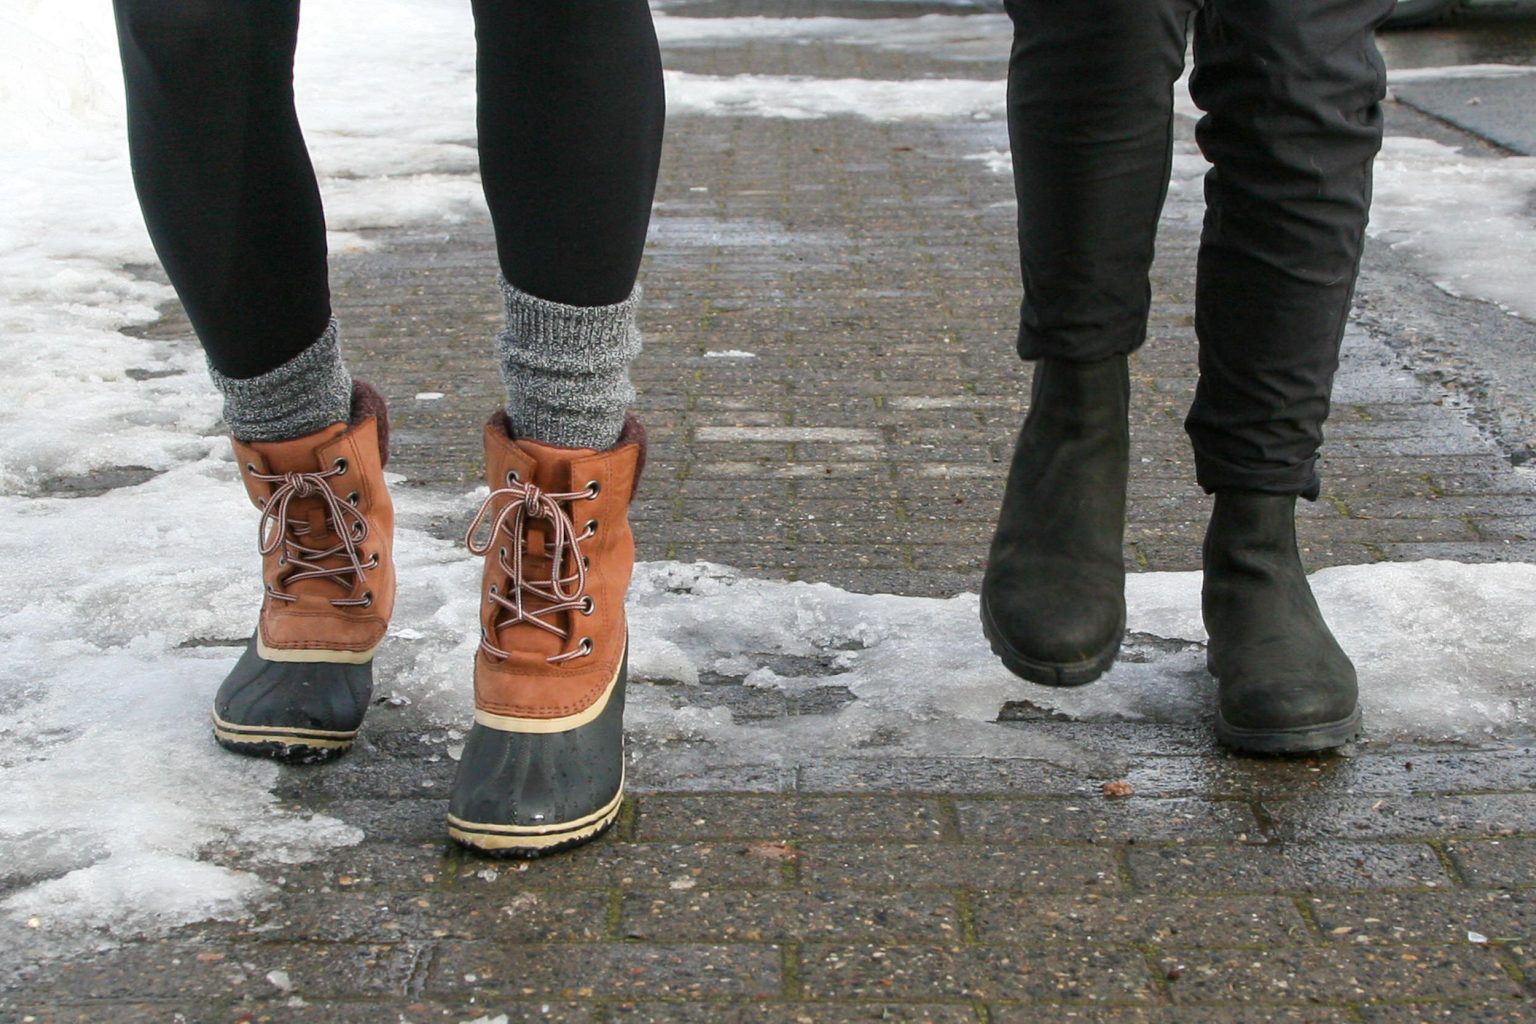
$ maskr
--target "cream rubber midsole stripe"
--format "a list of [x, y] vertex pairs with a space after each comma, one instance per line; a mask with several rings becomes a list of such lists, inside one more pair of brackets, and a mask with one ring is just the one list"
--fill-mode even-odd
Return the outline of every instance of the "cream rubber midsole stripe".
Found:
[[534, 826], [524, 826], [471, 822], [448, 815], [449, 830], [456, 835], [473, 841], [483, 838], [495, 840], [500, 845], [539, 845], [538, 839], [565, 839], [588, 828], [599, 826], [616, 813], [623, 799], [624, 787], [622, 777], [620, 787], [612, 800], [599, 810], [572, 821]]
[[274, 735], [284, 735], [320, 739], [352, 739], [356, 737], [358, 730], [343, 731], [311, 729], [299, 727], [247, 726], [224, 721], [215, 710], [212, 715], [215, 727], [226, 733], [257, 736]]
[[611, 698], [625, 661], [621, 658], [612, 678], [608, 682], [601, 696], [587, 709], [572, 715], [556, 718], [533, 718], [502, 715], [476, 708], [474, 721], [489, 728], [505, 732], [536, 734], [549, 734], [565, 732], [589, 724], [600, 716]]
[[378, 643], [365, 651], [330, 650], [322, 649], [286, 649], [272, 648], [265, 644], [258, 626], [256, 633], [256, 646], [258, 655], [265, 660], [273, 662], [290, 663], [365, 664], [371, 660], [379, 647]]
[[314, 749], [342, 749], [350, 747], [354, 742], [354, 738], [334, 739], [326, 739], [282, 733], [260, 734], [227, 731], [216, 726], [214, 730], [215, 736], [227, 742], [246, 744], [261, 744], [270, 743], [293, 747], [300, 747]]

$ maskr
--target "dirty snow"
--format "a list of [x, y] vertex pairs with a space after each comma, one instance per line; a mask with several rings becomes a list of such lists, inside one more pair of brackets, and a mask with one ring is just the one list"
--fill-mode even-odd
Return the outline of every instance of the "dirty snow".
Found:
[[[278, 806], [275, 765], [224, 755], [208, 739], [207, 703], [249, 629], [256, 600], [255, 513], [244, 503], [195, 345], [137, 340], [119, 331], [149, 322], [170, 292], [123, 269], [153, 260], [130, 189], [108, 0], [14, 0], [0, 18], [0, 185], [0, 359], [0, 560], [7, 572], [0, 608], [0, 931], [9, 949], [66, 950], [246, 911], [265, 891], [253, 873], [221, 865], [298, 862], [363, 838], [346, 824]], [[634, 596], [633, 731], [637, 756], [681, 746], [726, 762], [786, 764], [831, 757], [944, 752], [1082, 758], [1070, 744], [991, 724], [1002, 701], [1024, 697], [1086, 720], [1196, 721], [1208, 705], [1192, 576], [1136, 576], [1130, 587], [1140, 659], [1083, 692], [1044, 691], [1015, 681], [990, 660], [976, 632], [974, 597], [935, 601], [746, 579], [727, 567], [663, 563], [640, 566]], [[367, 228], [464, 216], [474, 204], [469, 24], [464, 4], [442, 0], [381, 0], [364, 20], [338, 0], [307, 0], [299, 72], [301, 102], [329, 200], [334, 245], [363, 245]], [[1529, 733], [1536, 567], [1425, 563], [1327, 570], [1317, 585], [1346, 645], [1359, 656], [1373, 737], [1472, 737]], [[379, 662], [380, 692], [397, 696], [423, 726], [465, 723], [477, 569], [461, 547], [429, 536], [427, 523], [471, 508], [476, 496], [399, 490], [402, 589], [396, 626]], [[1002, 98], [998, 83], [937, 82], [901, 95], [891, 84], [672, 75], [682, 108], [781, 116], [997, 116]], [[838, 713], [749, 726], [720, 708], [672, 710], [670, 692], [707, 673], [770, 689], [843, 685], [856, 698]], [[64, 497], [116, 466], [140, 482], [94, 496]], [[906, 26], [866, 25], [869, 38], [897, 38]], [[816, 664], [817, 679], [785, 667]]]

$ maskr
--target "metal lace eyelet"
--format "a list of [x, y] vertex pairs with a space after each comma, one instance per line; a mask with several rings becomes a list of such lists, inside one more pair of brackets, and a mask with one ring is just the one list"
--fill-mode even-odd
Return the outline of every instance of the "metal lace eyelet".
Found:
[[353, 491], [348, 494], [346, 501], [353, 506], [357, 506], [360, 500], [360, 495], [358, 491]]
[[599, 524], [596, 519], [588, 520], [585, 527], [589, 535], [594, 536], [597, 534]]
[[376, 553], [371, 556], [369, 563], [365, 568], [372, 569], [377, 568], [380, 564], [380, 556]]
[[582, 637], [578, 646], [582, 656], [588, 656], [594, 651], [594, 645], [591, 637]]
[[363, 595], [363, 602], [362, 607], [367, 608], [372, 606], [374, 598], [372, 591], [366, 591]]
[[265, 508], [267, 503], [267, 499], [263, 497], [257, 499], [257, 506], [260, 508]]
[[278, 566], [287, 566], [287, 560], [286, 555], [280, 555], [278, 562]]
[[590, 569], [590, 558], [587, 556], [582, 556], [582, 564], [584, 569]]
[[498, 586], [495, 584], [490, 584], [488, 588], [488, 592], [490, 596], [496, 596], [498, 593]]
[[506, 547], [503, 546], [498, 548], [498, 555], [501, 559], [505, 560], [508, 556], [508, 551]]
[[599, 496], [601, 489], [599, 481], [592, 479], [586, 486], [588, 500], [594, 500]]
[[590, 616], [595, 611], [595, 600], [589, 595], [584, 598], [581, 610], [582, 615]]
[[342, 457], [338, 457], [334, 462], [333, 466], [334, 470], [337, 475], [345, 475], [348, 470], [348, 462], [346, 458]]
[[519, 473], [515, 470], [509, 470], [506, 475], [506, 482], [510, 485], [520, 483], [521, 479]]
[[248, 461], [245, 465], [246, 472], [253, 474], [257, 473], [257, 470], [255, 464]]

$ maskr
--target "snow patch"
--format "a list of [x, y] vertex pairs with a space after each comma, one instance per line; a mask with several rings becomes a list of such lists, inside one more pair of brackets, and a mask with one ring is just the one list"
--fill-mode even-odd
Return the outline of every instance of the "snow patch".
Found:
[[[1214, 685], [1205, 672], [1198, 573], [1136, 574], [1127, 583], [1131, 653], [1091, 688], [1063, 689], [1030, 686], [1003, 670], [979, 633], [975, 595], [936, 599], [850, 593], [828, 585], [755, 580], [718, 564], [647, 563], [639, 567], [631, 594], [631, 618], [638, 640], [631, 654], [631, 731], [642, 746], [681, 741], [714, 744], [713, 763], [798, 764], [874, 753], [885, 756], [1038, 754], [1027, 734], [993, 725], [1004, 702], [1022, 697], [1081, 722], [1140, 721], [1195, 724], [1209, 716]], [[1480, 565], [1427, 561], [1330, 568], [1313, 575], [1313, 586], [1330, 623], [1358, 666], [1370, 739], [1462, 739], [1519, 734], [1536, 726], [1536, 698], [1529, 687], [1536, 655], [1536, 564]], [[737, 677], [748, 687], [801, 691], [830, 683], [850, 692], [855, 700], [833, 715], [740, 725], [719, 709], [674, 709], [658, 696], [670, 684], [695, 682], [705, 675]], [[786, 658], [821, 667], [791, 676], [771, 665]]]
[[814, 119], [847, 115], [881, 121], [928, 120], [993, 120], [1005, 116], [1005, 91], [1002, 81], [951, 79], [895, 80], [814, 78], [802, 76], [752, 75], [714, 76], [667, 70], [665, 74], [669, 111], [674, 114], [774, 117], [788, 119]]
[[727, 43], [805, 43], [822, 42], [900, 52], [918, 52], [951, 60], [1006, 61], [1012, 34], [1010, 19], [1001, 14], [925, 15], [901, 18], [843, 18], [833, 17], [777, 18], [770, 17], [690, 18], [655, 12], [655, 26], [663, 47], [716, 46]]
[[1492, 301], [1506, 311], [1536, 320], [1536, 228], [1532, 205], [1536, 195], [1536, 157], [1513, 157], [1494, 159], [1464, 157], [1453, 147], [1422, 138], [1388, 137], [1376, 164], [1370, 235], [1379, 242], [1406, 251], [1422, 263], [1437, 286], [1450, 293]]

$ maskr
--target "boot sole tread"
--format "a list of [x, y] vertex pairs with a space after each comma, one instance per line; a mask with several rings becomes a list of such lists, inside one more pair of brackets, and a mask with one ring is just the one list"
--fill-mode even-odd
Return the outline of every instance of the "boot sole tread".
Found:
[[1313, 752], [1341, 747], [1357, 739], [1362, 733], [1361, 712], [1357, 707], [1352, 714], [1334, 722], [1288, 729], [1257, 729], [1229, 725], [1218, 709], [1215, 726], [1216, 736], [1219, 742], [1234, 749], [1260, 754], [1293, 754]]

